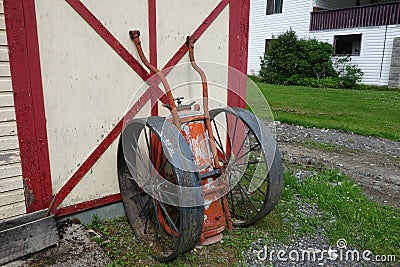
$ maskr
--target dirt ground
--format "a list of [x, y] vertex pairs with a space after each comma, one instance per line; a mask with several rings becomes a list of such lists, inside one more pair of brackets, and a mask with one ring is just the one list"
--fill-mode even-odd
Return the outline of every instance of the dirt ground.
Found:
[[276, 125], [279, 147], [281, 151], [283, 160], [286, 164], [297, 165], [301, 167], [326, 167], [332, 169], [336, 169], [350, 177], [353, 181], [360, 185], [366, 195], [373, 200], [377, 202], [399, 208], [400, 206], [400, 142], [396, 142], [380, 138], [362, 136], [351, 133], [347, 133], [335, 130], [330, 130], [311, 128], [282, 124], [278, 122]]

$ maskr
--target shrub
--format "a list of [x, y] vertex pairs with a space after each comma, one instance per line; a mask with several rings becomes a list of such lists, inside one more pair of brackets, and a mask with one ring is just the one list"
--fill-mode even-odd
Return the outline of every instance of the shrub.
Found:
[[[271, 41], [270, 48], [261, 61], [260, 77], [265, 81], [269, 83], [280, 84], [296, 84], [296, 80], [300, 80], [306, 78], [316, 79], [333, 78], [337, 77], [337, 74], [333, 66], [331, 55], [334, 50], [333, 46], [328, 43], [320, 42], [315, 39], [299, 39], [294, 31], [290, 30], [281, 35], [275, 40]], [[306, 79], [301, 82], [311, 81]]]
[[339, 79], [337, 78], [324, 78], [320, 79], [310, 78], [299, 78], [295, 76], [293, 76], [287, 80], [285, 84], [286, 85], [293, 85], [309, 87], [320, 88], [340, 88]]
[[357, 83], [361, 81], [364, 73], [362, 71], [356, 64], [352, 64], [351, 61], [352, 60], [350, 56], [345, 56], [341, 57], [337, 57], [335, 63], [335, 67], [338, 73], [340, 87], [345, 88], [353, 88], [355, 87]]
[[396, 91], [400, 92], [400, 88], [390, 88], [387, 86], [373, 85], [361, 84], [357, 84], [353, 89], [359, 90], [363, 90], [380, 91]]
[[254, 82], [262, 82], [262, 80], [259, 76], [253, 75], [248, 75], [248, 78]]

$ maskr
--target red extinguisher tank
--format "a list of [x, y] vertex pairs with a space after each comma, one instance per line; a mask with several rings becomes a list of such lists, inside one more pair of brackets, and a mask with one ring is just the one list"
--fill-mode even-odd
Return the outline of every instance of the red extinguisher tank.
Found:
[[[222, 239], [222, 233], [225, 228], [226, 221], [221, 201], [218, 196], [216, 190], [213, 190], [216, 184], [214, 181], [218, 178], [214, 175], [210, 176], [206, 175], [214, 170], [213, 163], [213, 158], [210, 144], [210, 140], [208, 136], [204, 120], [204, 115], [199, 111], [200, 105], [193, 102], [188, 105], [181, 105], [179, 100], [177, 107], [179, 118], [181, 122], [181, 132], [192, 151], [194, 155], [194, 159], [199, 171], [200, 179], [202, 179], [202, 184], [204, 195], [204, 218], [201, 236], [199, 242], [200, 245], [206, 245], [218, 242]], [[172, 115], [167, 118], [172, 121]]]

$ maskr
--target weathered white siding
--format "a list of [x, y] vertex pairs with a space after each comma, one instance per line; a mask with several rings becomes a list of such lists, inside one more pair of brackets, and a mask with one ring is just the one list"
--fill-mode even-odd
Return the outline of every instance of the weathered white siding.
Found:
[[[387, 85], [389, 76], [391, 56], [394, 37], [400, 36], [400, 25], [346, 29], [319, 31], [309, 32], [310, 14], [313, 7], [332, 9], [354, 6], [356, 2], [343, 0], [335, 1], [311, 0], [291, 1], [293, 0], [283, 1], [283, 14], [266, 15], [265, 10], [266, 0], [253, 0], [251, 4], [249, 42], [249, 55], [248, 74], [258, 74], [260, 67], [260, 59], [263, 55], [265, 50], [265, 39], [271, 39], [273, 35], [279, 34], [291, 28], [302, 38], [313, 38], [333, 44], [335, 35], [362, 34], [361, 48], [361, 52], [360, 56], [352, 56], [352, 62], [357, 63], [364, 73], [362, 83], [380, 85]], [[363, 0], [361, 4], [369, 4], [369, 0]]]
[[18, 140], [17, 135], [17, 130], [15, 118], [15, 112], [9, 62], [5, 25], [3, 5], [3, 1], [0, 1], [0, 220], [25, 213], [26, 211], [22, 179]]
[[364, 73], [362, 83], [380, 85], [387, 85], [388, 83], [393, 43], [394, 37], [400, 36], [400, 25], [389, 25], [386, 32], [386, 26], [338, 30], [316, 31], [310, 33], [310, 37], [314, 37], [322, 41], [325, 41], [333, 44], [334, 36], [337, 35], [362, 34], [361, 47], [360, 56], [352, 56], [352, 63], [357, 63]]
[[282, 13], [276, 14], [266, 15], [266, 0], [252, 0], [250, 8], [250, 19], [249, 40], [248, 63], [248, 74], [257, 74], [260, 68], [260, 57], [264, 56], [265, 46], [265, 39], [271, 39], [272, 37], [291, 29], [295, 31], [300, 37], [307, 37], [309, 30], [310, 13], [312, 10], [312, 5], [310, 0], [289, 0], [283, 1], [283, 8]]

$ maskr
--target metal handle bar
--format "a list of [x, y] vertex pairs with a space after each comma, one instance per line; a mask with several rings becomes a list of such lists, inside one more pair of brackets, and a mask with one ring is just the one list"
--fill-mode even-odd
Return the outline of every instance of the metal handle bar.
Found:
[[214, 141], [214, 137], [210, 120], [208, 100], [208, 85], [207, 81], [206, 76], [203, 70], [196, 64], [194, 56], [194, 44], [196, 40], [191, 36], [187, 36], [186, 44], [188, 47], [189, 52], [189, 56], [191, 63], [192, 67], [198, 72], [200, 76], [202, 81], [203, 97], [203, 106], [205, 121], [206, 129], [210, 140], [211, 140], [210, 144], [212, 153], [213, 155], [214, 163], [214, 167], [216, 168], [220, 168], [219, 163], [216, 146]]
[[133, 30], [128, 32], [131, 38], [134, 42], [140, 58], [146, 67], [151, 71], [156, 74], [160, 79], [166, 91], [167, 99], [168, 99], [168, 103], [171, 109], [171, 112], [174, 125], [180, 130], [181, 128], [181, 123], [180, 123], [178, 114], [174, 100], [174, 98], [172, 94], [171, 89], [163, 73], [150, 63], [146, 58], [144, 54], [141, 46], [140, 35], [140, 31], [138, 30]]

